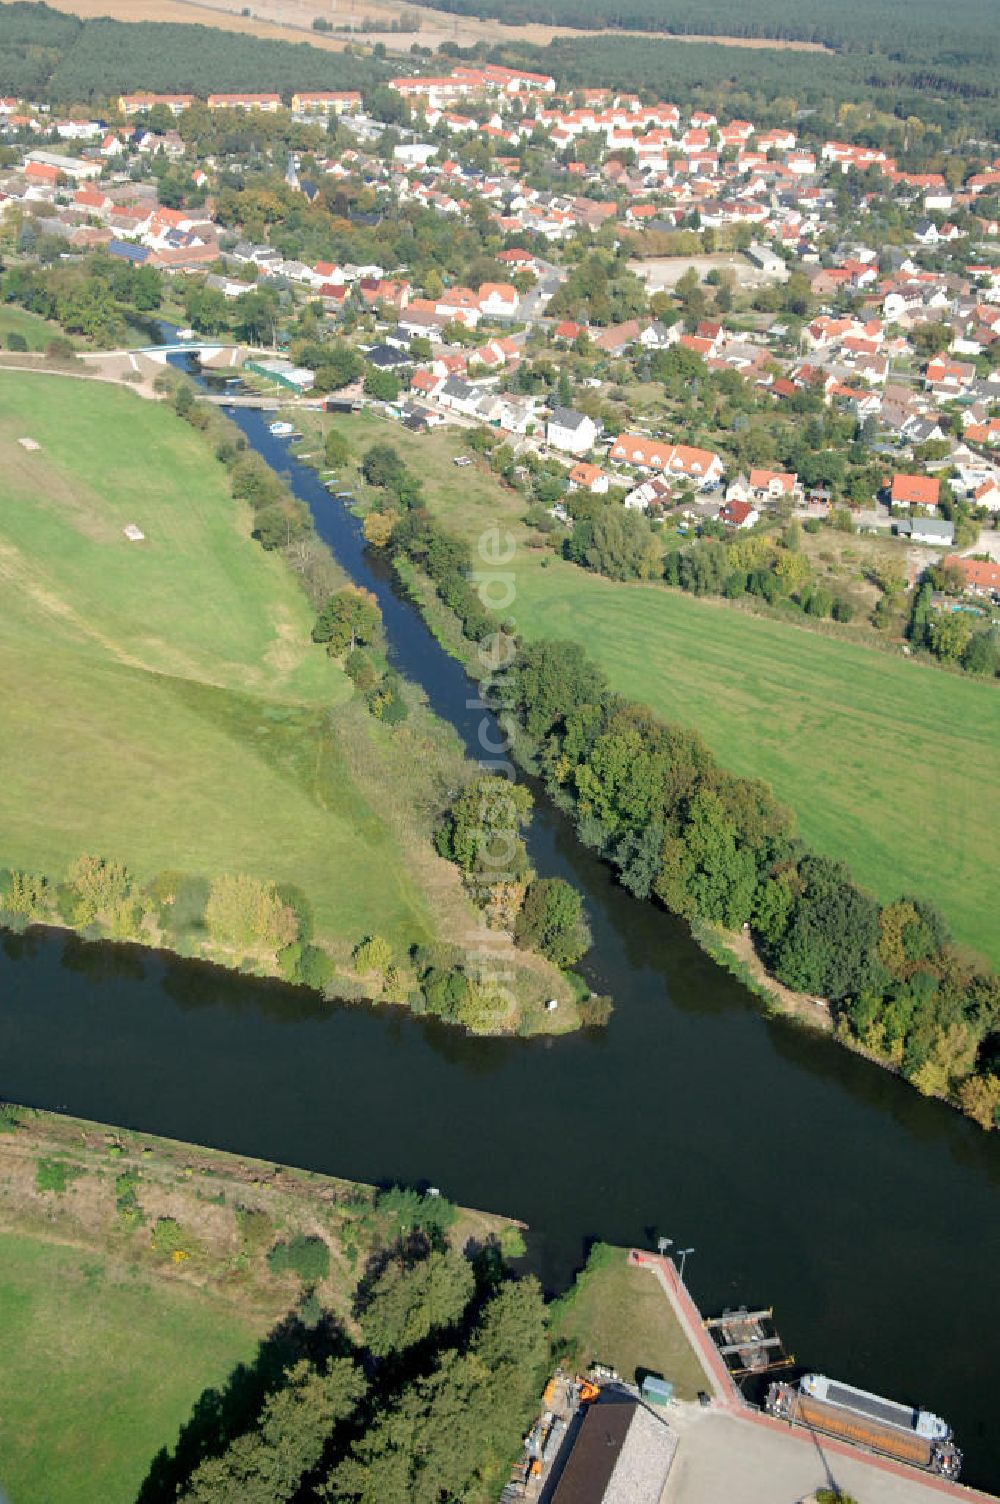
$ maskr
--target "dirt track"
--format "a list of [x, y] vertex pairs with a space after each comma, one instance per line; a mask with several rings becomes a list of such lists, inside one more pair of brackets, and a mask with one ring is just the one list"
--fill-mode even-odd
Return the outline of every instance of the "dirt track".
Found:
[[[341, 50], [349, 42], [382, 41], [389, 50], [407, 54], [413, 42], [435, 49], [445, 40], [466, 47], [481, 41], [489, 43], [518, 42], [544, 46], [555, 38], [590, 37], [612, 34], [666, 39], [662, 33], [593, 31], [533, 24], [512, 27], [499, 21], [455, 16], [391, 0], [258, 0], [250, 17], [242, 16], [243, 0], [50, 0], [55, 8], [86, 18], [109, 17], [123, 21], [157, 21], [204, 24], [273, 39], [304, 41], [328, 50]], [[704, 35], [673, 38], [679, 42], [708, 42], [742, 48], [824, 52], [829, 50], [818, 43]], [[311, 22], [316, 18], [328, 19], [334, 26], [376, 23], [356, 35], [314, 33]], [[405, 18], [417, 22], [418, 31], [389, 33], [391, 23]]]

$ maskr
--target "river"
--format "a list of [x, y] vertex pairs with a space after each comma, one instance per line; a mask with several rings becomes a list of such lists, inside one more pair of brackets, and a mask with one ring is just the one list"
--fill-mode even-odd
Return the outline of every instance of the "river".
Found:
[[[747, 990], [712, 963], [672, 918], [629, 897], [576, 841], [565, 819], [540, 797], [528, 841], [538, 871], [570, 877], [585, 893], [595, 938], [583, 970], [594, 989], [612, 994], [617, 1008], [608, 1028], [557, 1039], [477, 1040], [399, 1009], [324, 1004], [306, 992], [127, 947], [88, 946], [51, 932], [4, 937], [0, 953], [0, 1097], [364, 1180], [433, 1183], [460, 1202], [520, 1217], [530, 1224], [530, 1261], [550, 1290], [565, 1286], [591, 1239], [647, 1244], [660, 1233], [690, 1248], [686, 1277], [699, 1304], [709, 1313], [728, 1303], [773, 1304], [785, 1342], [803, 1364], [895, 1397], [921, 1403], [950, 1419], [966, 1455], [965, 1479], [1000, 1491], [1000, 1436], [990, 1332], [1000, 1258], [1000, 1145], [959, 1116], [834, 1044], [786, 1021], [765, 1019]], [[461, 666], [446, 655], [380, 562], [366, 554], [359, 524], [268, 431], [265, 415], [245, 410], [233, 415], [248, 439], [310, 505], [320, 532], [351, 576], [378, 595], [393, 659], [476, 753], [480, 714]]]

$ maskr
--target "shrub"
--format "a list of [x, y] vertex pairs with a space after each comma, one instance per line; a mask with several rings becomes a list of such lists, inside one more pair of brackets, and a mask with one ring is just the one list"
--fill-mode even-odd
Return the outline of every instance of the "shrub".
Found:
[[602, 1027], [607, 1025], [613, 1012], [614, 1005], [610, 996], [593, 993], [579, 1003], [578, 1008], [581, 1026], [586, 1027]]
[[263, 1209], [257, 1208], [237, 1207], [235, 1214], [236, 1224], [242, 1238], [246, 1251], [251, 1254], [262, 1250], [270, 1240], [273, 1232], [273, 1222], [269, 1213]]
[[74, 919], [77, 924], [88, 924], [104, 912], [113, 910], [127, 898], [131, 884], [130, 876], [122, 863], [84, 854], [74, 864], [69, 875], [69, 885], [75, 897]]
[[31, 917], [43, 911], [45, 906], [47, 884], [45, 878], [14, 870], [10, 874], [8, 890], [3, 900], [3, 906], [11, 912]]
[[129, 1167], [116, 1177], [115, 1187], [116, 1195], [116, 1208], [125, 1226], [130, 1228], [140, 1226], [145, 1220], [145, 1215], [138, 1199], [136, 1189], [140, 1176], [137, 1168]]
[[174, 1258], [176, 1262], [180, 1261], [175, 1255], [186, 1254], [185, 1246], [186, 1238], [180, 1225], [172, 1216], [162, 1216], [157, 1219], [151, 1234], [151, 1247], [156, 1254], [165, 1258]]
[[393, 959], [392, 947], [382, 936], [372, 935], [361, 942], [354, 948], [353, 957], [356, 972], [360, 975], [368, 975], [373, 973], [384, 979]]
[[42, 1158], [37, 1161], [35, 1184], [39, 1192], [64, 1193], [70, 1181], [79, 1173], [63, 1161]]
[[388, 1222], [389, 1237], [403, 1237], [415, 1230], [444, 1234], [457, 1219], [457, 1209], [446, 1197], [425, 1195], [411, 1189], [395, 1186], [378, 1194], [376, 1204], [378, 1214]]
[[328, 1244], [321, 1238], [316, 1236], [298, 1235], [288, 1241], [280, 1241], [274, 1244], [267, 1256], [268, 1267], [276, 1274], [291, 1272], [297, 1275], [303, 1283], [310, 1286], [325, 1278], [329, 1271], [330, 1257]]
[[500, 1251], [505, 1260], [519, 1259], [526, 1254], [526, 1244], [521, 1230], [513, 1224], [503, 1226], [500, 1236]]
[[26, 337], [19, 333], [13, 332], [7, 335], [6, 343], [7, 349], [12, 352], [27, 352], [28, 347]]
[[298, 936], [299, 920], [292, 907], [282, 902], [273, 882], [263, 881], [246, 874], [220, 876], [213, 882], [205, 912], [205, 919], [211, 936], [222, 943], [237, 947], [257, 945], [276, 950], [291, 944]]

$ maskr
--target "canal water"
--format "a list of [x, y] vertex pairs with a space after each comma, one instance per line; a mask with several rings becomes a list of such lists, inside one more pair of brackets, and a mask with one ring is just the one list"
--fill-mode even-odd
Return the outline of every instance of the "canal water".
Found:
[[[631, 899], [578, 843], [561, 815], [540, 798], [528, 840], [537, 869], [571, 878], [585, 893], [595, 940], [584, 970], [594, 990], [611, 993], [617, 1006], [609, 1027], [556, 1040], [479, 1040], [397, 1009], [327, 1004], [305, 992], [126, 947], [89, 946], [50, 932], [4, 937], [0, 946], [0, 1096], [354, 1178], [436, 1184], [456, 1200], [528, 1221], [531, 1263], [550, 1290], [565, 1286], [591, 1239], [648, 1244], [661, 1234], [688, 1248], [687, 1281], [706, 1312], [731, 1303], [774, 1304], [779, 1330], [801, 1363], [879, 1392], [923, 1404], [948, 1417], [966, 1454], [965, 1479], [1000, 1491], [1000, 1433], [992, 1342], [1000, 1252], [1000, 1145], [955, 1114], [830, 1042], [782, 1020], [767, 1021], [746, 989], [712, 964], [671, 917]], [[477, 755], [480, 712], [468, 707], [475, 691], [364, 545], [358, 521], [268, 431], [265, 415], [243, 410], [234, 416], [248, 439], [312, 508], [319, 532], [351, 575], [378, 595], [394, 660]]]

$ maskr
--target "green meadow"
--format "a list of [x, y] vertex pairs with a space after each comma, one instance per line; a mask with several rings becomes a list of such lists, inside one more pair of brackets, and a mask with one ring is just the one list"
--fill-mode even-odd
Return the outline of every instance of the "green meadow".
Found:
[[536, 536], [522, 525], [523, 501], [492, 478], [480, 460], [461, 470], [451, 460], [468, 445], [462, 432], [439, 430], [422, 438], [373, 419], [351, 419], [343, 426], [359, 455], [375, 438], [392, 442], [422, 480], [431, 511], [473, 544], [494, 522], [509, 530], [518, 545], [512, 565], [517, 593], [511, 611], [525, 636], [576, 639], [587, 649], [619, 693], [647, 704], [666, 719], [698, 729], [728, 770], [765, 779], [796, 813], [801, 834], [813, 847], [847, 862], [857, 878], [885, 901], [907, 891], [931, 898], [942, 908], [957, 938], [1000, 966], [1000, 932], [993, 920], [996, 855], [1000, 838], [1000, 688], [828, 635], [652, 585], [614, 583], [538, 550]]
[[583, 643], [621, 694], [647, 703], [664, 718], [698, 728], [726, 768], [765, 779], [796, 813], [801, 834], [815, 848], [846, 861], [858, 879], [886, 900], [908, 891], [937, 901], [957, 937], [1000, 965], [1000, 939], [993, 917], [996, 854], [1000, 833], [1000, 694], [995, 686], [654, 586], [618, 585], [559, 561], [545, 569], [528, 560], [519, 571], [515, 616], [527, 636], [573, 638]]
[[[313, 613], [282, 562], [251, 540], [249, 511], [231, 499], [226, 474], [200, 435], [163, 406], [106, 384], [0, 372], [0, 670], [6, 731], [0, 743], [0, 862], [60, 877], [82, 851], [120, 858], [141, 879], [167, 868], [208, 876], [237, 870], [299, 886], [313, 903], [318, 938], [345, 945], [374, 930], [401, 944], [426, 937], [433, 928], [427, 901], [392, 831], [347, 767], [347, 745], [368, 734], [346, 677], [308, 637]], [[130, 542], [122, 530], [130, 523], [142, 530], [144, 541]]]
[[[200, 1290], [109, 1261], [102, 1253], [3, 1231], [0, 1238], [0, 1487], [14, 1504], [123, 1504], [134, 1498], [158, 1449], [172, 1442], [204, 1387], [221, 1387], [238, 1363], [251, 1361], [264, 1330], [261, 1318]], [[86, 1321], [79, 1320], [81, 1304], [85, 1304]]]

